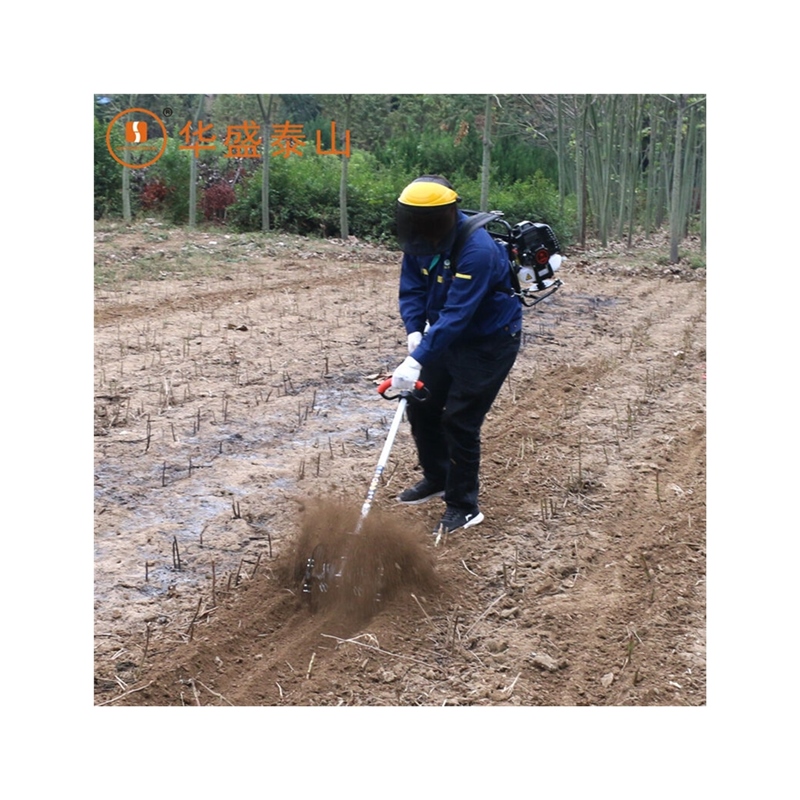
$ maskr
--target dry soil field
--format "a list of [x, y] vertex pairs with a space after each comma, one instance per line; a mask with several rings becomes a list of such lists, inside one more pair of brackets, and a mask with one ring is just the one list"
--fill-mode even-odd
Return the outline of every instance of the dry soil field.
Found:
[[399, 254], [362, 243], [171, 229], [150, 220], [131, 227], [100, 223], [95, 227], [94, 454], [94, 701], [97, 706], [696, 706], [706, 704], [705, 275], [685, 262], [674, 269], [664, 264], [665, 242], [569, 251], [562, 270], [564, 289], [526, 314], [521, 354], [483, 429], [482, 525], [448, 537], [435, 547], [431, 531], [443, 508], [439, 499], [411, 509], [395, 504], [395, 494], [418, 476], [408, 425], [403, 423], [359, 543], [366, 548], [364, 582], [378, 569], [396, 574], [372, 608], [322, 602], [313, 614], [301, 591], [302, 565], [317, 541], [342, 548], [358, 515], [396, 407], [378, 396], [375, 384], [405, 356], [405, 339], [396, 306]]

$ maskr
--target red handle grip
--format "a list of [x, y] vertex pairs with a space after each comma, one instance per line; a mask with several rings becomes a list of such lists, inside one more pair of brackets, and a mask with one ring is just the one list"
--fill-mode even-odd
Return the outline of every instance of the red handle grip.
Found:
[[[389, 378], [379, 385], [377, 390], [379, 394], [383, 395], [391, 386], [392, 379]], [[415, 389], [419, 390], [423, 388], [424, 384], [418, 380], [415, 385]]]

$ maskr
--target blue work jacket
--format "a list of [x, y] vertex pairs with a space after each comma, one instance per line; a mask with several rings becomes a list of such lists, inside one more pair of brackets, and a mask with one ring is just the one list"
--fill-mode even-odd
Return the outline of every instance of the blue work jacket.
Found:
[[[399, 298], [400, 313], [407, 333], [424, 331], [427, 322], [431, 326], [411, 356], [424, 366], [446, 355], [447, 349], [455, 342], [462, 343], [485, 338], [506, 330], [512, 336], [522, 327], [522, 309], [518, 298], [509, 293], [510, 285], [508, 258], [502, 245], [496, 243], [485, 229], [481, 228], [473, 233], [463, 246], [455, 268], [451, 268], [448, 252], [434, 256], [403, 256], [400, 281]], [[459, 211], [458, 228], [466, 222], [467, 216]]]

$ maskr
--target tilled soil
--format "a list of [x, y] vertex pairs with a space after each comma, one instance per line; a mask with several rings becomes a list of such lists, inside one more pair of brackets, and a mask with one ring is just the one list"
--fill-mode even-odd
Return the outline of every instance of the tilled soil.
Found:
[[[702, 270], [663, 266], [664, 241], [570, 251], [562, 268], [563, 289], [525, 314], [523, 347], [514, 368], [484, 426], [481, 505], [485, 522], [434, 544], [433, 531], [444, 508], [439, 499], [412, 508], [396, 504], [394, 495], [419, 477], [407, 423], [402, 424], [372, 507], [356, 542], [352, 534], [395, 409], [374, 388], [405, 356], [405, 337], [396, 306], [399, 254], [362, 243], [168, 229], [151, 220], [132, 227], [96, 226], [95, 361], [95, 705], [290, 706], [698, 706], [706, 704], [705, 280]], [[305, 562], [319, 543], [337, 568], [328, 591], [309, 598], [302, 589]]]

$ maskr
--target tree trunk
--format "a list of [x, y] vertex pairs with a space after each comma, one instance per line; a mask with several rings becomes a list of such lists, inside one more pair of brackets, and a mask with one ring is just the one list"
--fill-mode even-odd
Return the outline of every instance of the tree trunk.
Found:
[[[190, 157], [190, 174], [189, 197], [189, 228], [193, 229], [196, 225], [197, 199], [197, 155], [193, 153]], [[200, 114], [204, 98], [204, 95], [200, 95], [193, 122], [193, 129], [197, 129]]]
[[657, 201], [657, 177], [659, 173], [656, 143], [658, 134], [659, 112], [657, 105], [651, 101], [649, 110], [650, 122], [650, 139], [648, 149], [647, 184], [645, 206], [645, 234], [648, 238], [653, 230], [655, 222], [655, 205]]
[[622, 240], [626, 218], [627, 198], [629, 187], [632, 178], [629, 168], [629, 151], [631, 143], [633, 122], [630, 108], [631, 96], [626, 96], [622, 103], [621, 117], [622, 133], [622, 142], [619, 157], [620, 172], [619, 177], [618, 217], [617, 222], [617, 239]]
[[557, 123], [557, 150], [558, 172], [559, 204], [559, 210], [563, 215], [567, 188], [566, 184], [568, 163], [567, 156], [567, 150], [565, 142], [565, 135], [563, 113], [563, 100], [561, 94], [556, 97]]
[[683, 226], [681, 203], [682, 147], [682, 134], [684, 111], [686, 100], [685, 95], [678, 95], [677, 104], [677, 113], [674, 154], [674, 161], [670, 210], [670, 263], [675, 264], [679, 259], [678, 247]]
[[578, 239], [583, 247], [586, 242], [588, 193], [586, 163], [586, 123], [588, 110], [588, 101], [586, 95], [582, 99], [578, 97], [575, 103], [576, 115], [576, 156], [575, 160], [576, 174], [577, 209]]
[[628, 236], [627, 241], [628, 247], [632, 247], [632, 242], [635, 220], [638, 190], [640, 186], [642, 177], [640, 152], [641, 148], [641, 130], [643, 118], [643, 99], [636, 95], [634, 103], [635, 109], [633, 122], [632, 141], [630, 150], [629, 161], [631, 173], [630, 191], [628, 201]]
[[270, 161], [271, 121], [271, 117], [273, 102], [273, 94], [270, 95], [266, 109], [265, 109], [261, 95], [257, 94], [257, 98], [262, 117], [262, 184], [261, 188], [262, 210], [262, 233], [270, 231], [269, 210]]
[[130, 174], [131, 170], [127, 167], [122, 166], [122, 204], [123, 218], [126, 223], [130, 223], [132, 219], [130, 183]]
[[665, 216], [669, 216], [671, 188], [671, 178], [670, 159], [671, 149], [674, 145], [674, 137], [669, 141], [672, 120], [670, 115], [672, 103], [668, 98], [664, 98], [663, 111], [664, 115], [661, 121], [661, 129], [660, 142], [661, 146], [658, 161], [658, 178], [656, 188], [656, 207], [655, 226], [658, 231], [664, 224]]
[[[127, 223], [131, 223], [132, 218], [131, 190], [130, 185], [131, 172], [130, 168], [122, 166], [122, 183], [121, 187], [123, 220]], [[136, 105], [137, 95], [132, 95], [128, 101], [128, 108], [134, 108]], [[126, 115], [125, 119], [129, 120], [132, 115]]]
[[[340, 204], [340, 237], [345, 240], [349, 237], [349, 231], [347, 201], [347, 185], [349, 157], [342, 154], [339, 198]], [[345, 95], [345, 116], [343, 129], [341, 133], [342, 141], [342, 150], [345, 150], [345, 145], [347, 133], [349, 128], [352, 99], [352, 95]], [[335, 142], [331, 142], [331, 146], [335, 149]]]
[[706, 164], [705, 139], [704, 137], [701, 155], [702, 160], [701, 165], [700, 202], [700, 241], [701, 251], [705, 254], [706, 246]]
[[[616, 128], [616, 115], [617, 97], [613, 95], [603, 101], [594, 97], [590, 102], [589, 109], [592, 126], [592, 134], [588, 149], [589, 186], [593, 212], [595, 217], [597, 233], [603, 246], [607, 246], [611, 220], [611, 174]], [[600, 106], [600, 112], [598, 116], [598, 106]]]
[[491, 154], [492, 145], [491, 138], [492, 113], [491, 96], [487, 94], [485, 102], [485, 114], [483, 136], [482, 161], [481, 184], [481, 189], [479, 211], [488, 211], [488, 204], [490, 176]]
[[689, 223], [692, 213], [695, 179], [697, 166], [696, 149], [696, 106], [691, 106], [686, 117], [686, 141], [684, 147], [680, 201], [680, 211], [681, 227], [680, 234], [681, 240], [687, 236]]

